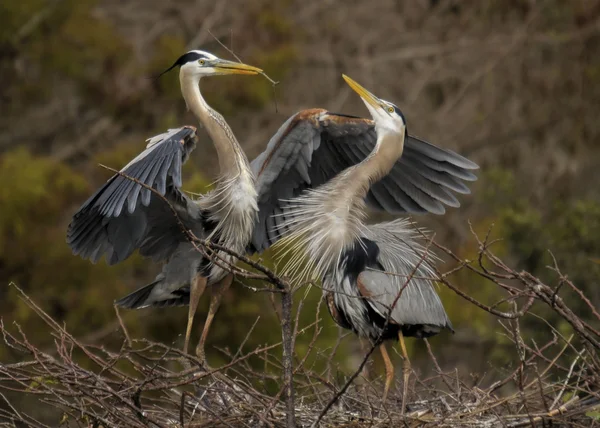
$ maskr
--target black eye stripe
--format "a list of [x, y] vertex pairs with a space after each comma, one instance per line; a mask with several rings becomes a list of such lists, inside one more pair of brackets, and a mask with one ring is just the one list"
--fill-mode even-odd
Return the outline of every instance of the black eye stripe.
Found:
[[399, 115], [402, 119], [405, 124], [406, 124], [406, 119], [404, 115], [400, 109], [395, 105], [392, 104], [392, 106], [394, 109], [395, 113]]
[[187, 52], [187, 53], [179, 57], [172, 66], [167, 69], [158, 75], [157, 78], [168, 72], [174, 68], [178, 66], [183, 66], [184, 64], [202, 59], [206, 60], [210, 58], [203, 54], [196, 52]]
[[197, 61], [201, 59], [206, 59], [208, 58], [204, 55], [196, 52], [188, 52], [180, 57], [176, 62], [175, 64], [180, 66], [190, 62]]

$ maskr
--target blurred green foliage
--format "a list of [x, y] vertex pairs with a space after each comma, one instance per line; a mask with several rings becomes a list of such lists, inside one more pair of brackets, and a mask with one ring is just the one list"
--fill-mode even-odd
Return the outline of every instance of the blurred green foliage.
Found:
[[11, 68], [3, 69], [4, 83], [12, 94], [14, 108], [33, 97], [39, 102], [52, 95], [53, 86], [49, 83], [56, 79], [68, 79], [79, 86], [81, 93], [96, 99], [99, 107], [112, 108], [110, 96], [105, 96], [114, 88], [106, 83], [130, 54], [128, 47], [109, 24], [94, 16], [92, 12], [96, 0], [71, 0], [51, 1], [25, 0], [17, 2], [3, 2], [0, 17], [0, 50], [7, 54], [7, 59], [18, 53], [27, 66], [27, 73], [19, 75]]
[[[0, 214], [0, 264], [3, 281], [19, 283], [32, 297], [79, 334], [101, 327], [112, 319], [111, 313], [96, 305], [107, 291], [119, 285], [118, 273], [135, 263], [135, 258], [126, 264], [114, 269], [101, 265], [96, 266], [74, 257], [65, 243], [65, 232], [64, 209], [85, 196], [90, 190], [83, 176], [66, 166], [45, 158], [35, 157], [23, 149], [4, 154], [0, 160], [0, 177], [4, 183], [12, 183], [0, 190], [0, 203], [3, 208]], [[0, 309], [5, 317], [34, 332], [40, 320], [18, 299], [14, 289], [4, 286]], [[42, 342], [48, 343], [52, 338], [41, 338]], [[86, 319], [87, 323], [81, 323], [81, 319]], [[4, 353], [4, 348], [0, 348], [0, 354]]]
[[[554, 257], [560, 270], [583, 291], [595, 307], [600, 306], [600, 290], [598, 286], [600, 275], [600, 264], [592, 262], [600, 255], [600, 203], [596, 200], [555, 200], [545, 205], [537, 205], [522, 196], [519, 189], [526, 183], [520, 183], [510, 171], [497, 168], [491, 168], [482, 172], [475, 193], [476, 202], [485, 205], [491, 214], [473, 223], [473, 229], [482, 240], [490, 230], [490, 240], [499, 239], [491, 248], [492, 252], [518, 271], [526, 270], [552, 286], [558, 286], [560, 282], [559, 274], [554, 270]], [[499, 334], [497, 320], [447, 289], [441, 289], [441, 295], [448, 313], [456, 328], [469, 330], [476, 334], [478, 343], [488, 343], [490, 360], [497, 366], [501, 366], [515, 351], [507, 336]], [[538, 323], [549, 323], [567, 338], [572, 332], [570, 325], [547, 306], [538, 303], [533, 309], [540, 319], [529, 317], [521, 323], [523, 337], [544, 343], [548, 340], [548, 336], [540, 337], [537, 332], [547, 330]], [[455, 275], [454, 284], [479, 301], [489, 304], [499, 301], [502, 297], [497, 288], [471, 272], [464, 270]], [[557, 294], [580, 316], [588, 320], [592, 319], [591, 310], [575, 291], [563, 283]], [[477, 242], [471, 241], [457, 251], [461, 258], [478, 261]], [[513, 309], [504, 302], [496, 308], [506, 312]], [[483, 263], [488, 268], [497, 270], [484, 258]]]
[[557, 280], [557, 273], [548, 268], [554, 266], [552, 254], [556, 257], [559, 268], [564, 272], [599, 305], [600, 299], [596, 284], [600, 275], [600, 266], [591, 261], [600, 255], [600, 211], [600, 204], [597, 200], [565, 199], [555, 199], [541, 206], [533, 204], [519, 194], [518, 188], [526, 183], [518, 183], [510, 172], [497, 169], [491, 169], [483, 175], [486, 185], [481, 195], [482, 201], [491, 211], [496, 213], [498, 229], [496, 234], [503, 239], [504, 253], [498, 255], [514, 258], [518, 268], [527, 270], [549, 283]]

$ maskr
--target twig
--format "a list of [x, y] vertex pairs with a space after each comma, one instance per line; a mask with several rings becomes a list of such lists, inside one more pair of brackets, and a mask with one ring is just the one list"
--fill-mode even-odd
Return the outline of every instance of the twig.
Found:
[[281, 324], [283, 347], [283, 367], [284, 383], [287, 411], [287, 422], [286, 426], [289, 428], [295, 428], [296, 424], [295, 413], [294, 393], [293, 380], [293, 346], [292, 327], [291, 323], [292, 317], [293, 296], [289, 288], [281, 295], [282, 306], [281, 310], [282, 314], [282, 320]]
[[114, 305], [115, 313], [122, 331], [124, 333], [128, 347], [130, 347], [131, 349], [132, 343], [132, 342], [125, 325], [120, 314], [120, 313], [119, 309], [117, 305]]

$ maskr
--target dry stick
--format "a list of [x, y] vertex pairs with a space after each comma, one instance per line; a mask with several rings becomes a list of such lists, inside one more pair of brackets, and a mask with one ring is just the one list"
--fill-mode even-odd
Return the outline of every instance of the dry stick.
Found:
[[[202, 250], [195, 244], [199, 244], [209, 250], [216, 249], [231, 255], [239, 259], [260, 271], [265, 275], [267, 280], [283, 291], [282, 296], [282, 302], [286, 307], [286, 316], [282, 321], [282, 333], [284, 341], [284, 361], [286, 365], [285, 375], [288, 387], [286, 396], [288, 409], [288, 426], [292, 427], [295, 426], [294, 403], [294, 399], [292, 379], [293, 375], [293, 362], [291, 361], [293, 353], [293, 349], [291, 349], [291, 314], [292, 298], [289, 284], [283, 281], [274, 273], [262, 265], [221, 245], [208, 242], [203, 242], [197, 238], [194, 234], [183, 225], [175, 209], [167, 198], [155, 189], [149, 186], [135, 178], [106, 166], [102, 165], [101, 166], [138, 184], [154, 193], [167, 204], [173, 214], [181, 229], [186, 235], [190, 242], [200, 251]], [[206, 374], [217, 372], [213, 370]]]
[[295, 428], [296, 424], [295, 417], [294, 390], [293, 385], [293, 349], [292, 326], [291, 324], [292, 316], [293, 296], [289, 287], [282, 295], [282, 321], [283, 357], [283, 370], [285, 389], [287, 412], [287, 428]]
[[[482, 409], [475, 410], [479, 413], [485, 410], [489, 410], [508, 402], [518, 394], [513, 394], [513, 395], [501, 399], [487, 406]], [[544, 370], [540, 376], [545, 376], [550, 369], [554, 367], [554, 364], [570, 345], [566, 344]], [[533, 380], [523, 388], [527, 390], [536, 383], [536, 380]], [[466, 413], [455, 415], [455, 417], [461, 417], [469, 414], [474, 412], [470, 412]], [[511, 376], [509, 379], [513, 378]]]
[[119, 309], [117, 305], [114, 305], [115, 312], [120, 326], [124, 334], [129, 348], [133, 347], [132, 346], [132, 342], [124, 323], [120, 314], [120, 313]]
[[[207, 32], [224, 48], [232, 55], [236, 58], [238, 62], [242, 63], [241, 59], [234, 53], [234, 51], [221, 42], [210, 30], [211, 29], [207, 29]], [[260, 74], [264, 77], [272, 84], [273, 88], [280, 83], [279, 81], [275, 81], [268, 76], [263, 70]], [[232, 41], [233, 37], [231, 34], [231, 39]]]
[[327, 359], [325, 372], [322, 373], [323, 376], [327, 372], [327, 378], [330, 383], [332, 380], [332, 364], [338, 349], [341, 344], [342, 339], [350, 333], [343, 333], [342, 327], [338, 326], [338, 336], [330, 354]]
[[553, 409], [557, 404], [560, 400], [562, 396], [568, 385], [568, 383], [573, 373], [574, 368], [581, 356], [585, 349], [583, 349], [577, 356], [573, 361], [571, 365], [562, 387], [559, 393], [556, 397], [551, 406], [550, 405], [550, 409]]
[[554, 293], [552, 289], [541, 282], [538, 278], [527, 272], [521, 272], [518, 275], [522, 282], [532, 290], [538, 297], [561, 315], [573, 328], [576, 331], [596, 349], [600, 351], [600, 341], [596, 340], [587, 330], [582, 322], [564, 302], [561, 298], [557, 296], [553, 298]]
[[98, 165], [140, 185], [144, 188], [149, 190], [166, 203], [168, 207], [174, 216], [178, 225], [189, 241], [193, 245], [196, 250], [205, 254], [202, 248], [221, 251], [236, 258], [246, 264], [261, 272], [265, 276], [260, 278], [253, 277], [253, 279], [259, 279], [264, 280], [276, 286], [279, 290], [284, 291], [288, 288], [288, 283], [280, 278], [272, 271], [260, 263], [254, 261], [248, 257], [219, 244], [208, 241], [204, 241], [195, 236], [193, 232], [185, 227], [176, 210], [168, 199], [157, 190], [135, 178], [123, 172], [107, 166], [100, 164]]
[[[268, 76], [263, 70], [259, 73], [268, 80], [271, 84], [273, 94], [273, 98], [275, 105], [275, 113], [278, 113], [278, 107], [276, 90], [276, 86], [281, 82], [275, 81]], [[232, 48], [229, 48], [224, 44], [208, 29], [208, 33], [223, 47], [241, 63], [241, 59], [236, 55]], [[233, 30], [230, 33], [230, 43], [233, 44]]]
[[[250, 357], [276, 348], [282, 344], [282, 342], [277, 343], [258, 348], [222, 366], [200, 374], [195, 377], [195, 380], [204, 378], [205, 377], [231, 367], [246, 360]], [[196, 369], [191, 369], [189, 370], [160, 376], [156, 376], [154, 380], [165, 380], [185, 377], [190, 374], [196, 374]], [[196, 358], [183, 354], [180, 350], [168, 347], [160, 343], [152, 343], [157, 347], [164, 349], [168, 349], [169, 351], [188, 358], [197, 360]], [[299, 334], [303, 334], [308, 330], [315, 326], [316, 322], [312, 322], [297, 333]], [[191, 382], [191, 381], [180, 383], [170, 386], [182, 386]], [[152, 390], [159, 390], [160, 386], [149, 389]], [[150, 343], [149, 341], [142, 341]]]
[[[519, 323], [519, 318], [508, 322], [514, 326], [511, 330], [514, 336], [514, 343], [518, 353], [519, 361], [520, 361], [517, 373], [517, 380], [518, 392], [521, 397], [522, 403], [525, 409], [533, 427], [536, 426], [527, 403], [527, 397], [525, 393], [525, 389], [523, 384], [525, 375], [524, 375], [526, 352], [522, 340]], [[514, 309], [516, 310], [516, 303], [512, 301]]]
[[[585, 295], [582, 290], [575, 286], [567, 277], [568, 276], [563, 275], [558, 266], [557, 260], [552, 252], [548, 250], [548, 254], [549, 253], [553, 260], [553, 267], [548, 266], [548, 268], [556, 272], [559, 276], [560, 280], [568, 285], [572, 290], [576, 292], [579, 296], [590, 309], [596, 318], [600, 321], [600, 314], [595, 307], [591, 302]], [[600, 332], [596, 331], [589, 327], [597, 336], [600, 336]]]
[[[542, 422], [543, 420], [566, 412], [570, 409], [576, 404], [578, 404], [580, 400], [579, 397], [574, 397], [574, 398], [557, 409], [554, 410], [545, 414], [536, 415], [530, 420], [518, 422], [508, 425], [509, 428], [514, 428], [526, 426], [532, 423], [538, 422]], [[508, 415], [504, 417], [509, 417]]]
[[[55, 321], [34, 302], [22, 289], [13, 282], [12, 281], [9, 285], [15, 288], [20, 294], [20, 298], [24, 300], [26, 304], [52, 328], [57, 332], [65, 336], [74, 344], [85, 353], [85, 354], [89, 359], [100, 367], [104, 367], [106, 362], [93, 353], [89, 351], [89, 349], [78, 341], [69, 333]], [[37, 358], [40, 353], [37, 349], [33, 347], [26, 341], [26, 347], [29, 352]], [[47, 361], [52, 361], [52, 357], [43, 353], [42, 354]], [[119, 372], [113, 372], [114, 374], [119, 376], [121, 379], [126, 376]], [[24, 334], [20, 329], [17, 325], [17, 327], [24, 338]]]
[[[503, 386], [511, 380], [516, 374], [519, 369], [517, 368], [508, 376], [504, 380], [493, 383], [487, 390], [488, 394], [494, 393], [495, 391]], [[539, 354], [537, 355], [533, 355], [527, 360], [526, 364], [530, 364], [536, 357], [544, 356], [541, 353], [548, 348], [556, 344], [557, 343], [557, 339], [555, 336], [552, 341], [549, 342], [543, 346], [538, 350]], [[546, 359], [548, 363], [552, 361]]]
[[352, 383], [359, 375], [361, 373], [369, 358], [376, 348], [376, 346], [371, 346], [366, 354], [363, 359], [357, 370], [355, 371], [344, 385], [334, 396], [327, 404], [320, 413], [316, 420], [311, 426], [311, 428], [317, 428], [321, 420], [333, 405], [346, 391]]
[[262, 272], [270, 281], [273, 284], [283, 291], [282, 296], [282, 329], [283, 345], [284, 379], [286, 383], [286, 400], [288, 413], [287, 418], [287, 423], [289, 428], [295, 427], [295, 410], [293, 384], [293, 351], [291, 321], [292, 314], [293, 298], [289, 284], [280, 279], [277, 275], [263, 266], [238, 253], [231, 250], [224, 246], [210, 242], [202, 242], [189, 230], [182, 223], [175, 209], [167, 198], [155, 189], [128, 175], [122, 172], [106, 167], [116, 173], [148, 189], [157, 195], [166, 202], [174, 215], [181, 228], [188, 237], [192, 243], [198, 243], [208, 249], [215, 249], [222, 251], [239, 259]]
[[6, 397], [4, 394], [0, 393], [0, 395], [8, 406], [9, 406], [17, 417], [21, 419], [21, 421], [25, 422], [25, 421], [23, 417], [10, 402]]
[[[127, 179], [132, 181], [155, 194], [166, 203], [174, 216], [178, 225], [188, 240], [196, 250], [209, 260], [225, 270], [234, 273], [240, 274], [246, 277], [251, 277], [255, 279], [262, 279], [247, 273], [240, 269], [238, 269], [231, 263], [222, 259], [219, 255], [214, 253], [209, 255], [205, 250], [207, 249], [207, 244], [196, 237], [192, 231], [186, 228], [175, 209], [169, 200], [157, 190], [135, 178], [128, 175], [123, 172], [101, 164], [98, 165], [113, 172]], [[224, 262], [227, 266], [225, 266], [220, 262]], [[198, 246], [202, 244], [202, 248]]]
[[447, 380], [445, 375], [441, 369], [437, 360], [435, 356], [432, 351], [431, 347], [427, 339], [428, 338], [423, 339], [426, 345], [429, 354], [432, 361], [433, 362], [437, 372], [440, 374], [441, 378], [444, 383], [449, 389], [451, 392], [454, 389]]
[[[556, 311], [578, 331], [589, 343], [597, 349], [600, 349], [600, 342], [590, 335], [587, 330], [600, 337], [599, 333], [578, 317], [570, 310], [551, 288], [544, 284], [539, 279], [528, 272], [524, 272], [518, 273], [511, 269], [496, 256], [489, 252], [485, 244], [480, 241], [469, 220], [469, 224], [471, 232], [480, 245], [480, 251], [483, 251], [491, 262], [496, 266], [506, 272], [510, 273], [510, 275], [501, 275], [490, 272], [486, 270], [482, 273], [473, 268], [473, 270], [483, 276], [490, 278], [494, 276], [499, 277], [513, 279], [517, 279], [543, 301], [548, 304]], [[455, 258], [457, 257], [449, 250], [443, 249]], [[572, 284], [572, 288], [577, 288]], [[581, 291], [579, 295], [584, 295]], [[494, 279], [491, 279], [499, 285]]]
[[[511, 269], [496, 256], [488, 251], [473, 230], [471, 222], [469, 222], [470, 228], [473, 235], [480, 245], [481, 251], [484, 251], [491, 262], [499, 268], [510, 274], [508, 275], [502, 275], [489, 272], [481, 272], [468, 265], [466, 267], [487, 278], [498, 284], [494, 277], [506, 278], [519, 280], [526, 288], [557, 312], [592, 346], [597, 349], [600, 349], [600, 341], [596, 340], [589, 332], [598, 335], [594, 329], [588, 328], [587, 324], [574, 314], [561, 298], [557, 296], [555, 292], [538, 278], [527, 272], [522, 272], [518, 273]], [[436, 244], [438, 248], [442, 249], [458, 261], [461, 260], [446, 248]], [[524, 310], [530, 305], [526, 304], [519, 313], [525, 312]], [[460, 294], [455, 287], [451, 287], [452, 290]], [[481, 307], [481, 304], [472, 299], [474, 303]]]
[[242, 352], [242, 350], [260, 319], [260, 314], [255, 320], [253, 324], [249, 330], [248, 331], [245, 337], [239, 346], [237, 352], [233, 355], [232, 359], [236, 359]]
[[[61, 377], [50, 370], [51, 365], [59, 369], [63, 367], [49, 356], [41, 354], [47, 362], [42, 361], [36, 348], [30, 344], [21, 329], [17, 325], [23, 339], [20, 343], [29, 353], [31, 353], [43, 369], [41, 376], [53, 379], [62, 380], [62, 385], [68, 388], [65, 390], [58, 390], [45, 382], [40, 382], [37, 386], [46, 390], [48, 394], [55, 396], [58, 403], [63, 406], [68, 406], [84, 414], [98, 418], [98, 416], [93, 414], [93, 410], [81, 407], [77, 407], [65, 401], [63, 397], [74, 397], [78, 394], [70, 388], [68, 380]], [[105, 396], [118, 399], [120, 403], [127, 407], [134, 412], [137, 410], [136, 406], [131, 404], [128, 399], [118, 394], [108, 386], [102, 387], [96, 383], [100, 380], [94, 373], [82, 370], [77, 367], [78, 369], [86, 374], [85, 378], [93, 377], [95, 382], [82, 390], [82, 386], [78, 382], [70, 383], [80, 391], [79, 395], [89, 396], [93, 403], [97, 396], [97, 393], [104, 392]], [[84, 349], [81, 344], [74, 340], [69, 334], [61, 330], [61, 334], [65, 336], [81, 349]], [[163, 426], [153, 419], [150, 421], [158, 426]], [[93, 389], [96, 394], [91, 394], [87, 389]], [[40, 309], [41, 313], [40, 316], [48, 315]], [[73, 360], [68, 360], [68, 364], [73, 364]], [[114, 411], [108, 410], [111, 414], [115, 415]], [[97, 359], [91, 359], [97, 363]], [[62, 354], [63, 358], [68, 357]], [[24, 299], [29, 298], [25, 295]]]
[[[535, 299], [528, 295], [529, 299], [519, 311], [515, 312], [504, 312], [493, 309], [493, 308], [482, 303], [465, 293], [455, 286], [447, 279], [448, 273], [443, 274], [434, 266], [432, 266], [438, 277], [436, 280], [442, 283], [458, 295], [469, 302], [491, 314], [501, 318], [512, 319], [523, 316], [531, 307]], [[449, 249], [434, 241], [431, 241], [433, 245], [450, 256], [456, 261], [461, 264], [460, 268], [464, 267], [472, 271], [478, 275], [487, 279], [499, 285], [494, 277], [473, 267], [469, 263], [462, 260]], [[514, 276], [506, 276], [506, 279], [516, 279], [517, 275], [516, 272]], [[454, 273], [458, 269], [454, 269], [450, 272]]]
[[[317, 305], [317, 306], [314, 324], [315, 324], [315, 329], [311, 340], [308, 345], [307, 350], [304, 356], [300, 361], [294, 371], [296, 374], [300, 369], [304, 369], [304, 366], [314, 347], [318, 338], [319, 333], [321, 332], [321, 328], [319, 327], [320, 315], [320, 310], [322, 303], [321, 299]], [[297, 337], [297, 333], [299, 320], [296, 318], [296, 324], [293, 339], [294, 337], [294, 344]]]

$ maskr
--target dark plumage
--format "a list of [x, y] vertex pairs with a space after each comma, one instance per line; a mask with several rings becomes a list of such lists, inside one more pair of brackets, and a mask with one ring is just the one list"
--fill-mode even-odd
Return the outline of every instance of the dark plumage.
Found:
[[285, 236], [283, 247], [288, 258], [284, 271], [288, 275], [322, 280], [324, 297], [331, 315], [338, 324], [379, 345], [386, 367], [385, 398], [393, 380], [393, 368], [383, 341], [399, 338], [405, 362], [403, 401], [406, 395], [410, 366], [404, 342], [404, 336], [427, 337], [453, 327], [433, 286], [432, 256], [427, 254], [416, 232], [405, 219], [372, 225], [364, 224], [366, 206], [392, 213], [445, 213], [445, 205], [456, 207], [460, 204], [452, 192], [470, 193], [464, 182], [477, 179], [470, 170], [479, 168], [476, 164], [449, 150], [442, 149], [407, 134], [404, 115], [391, 103], [376, 97], [350, 78], [343, 76], [348, 84], [359, 94], [372, 115], [373, 120], [335, 114], [319, 109], [303, 111], [288, 119], [271, 140], [267, 148], [251, 165], [256, 175], [260, 211], [252, 242], [254, 250], [261, 251]]
[[[67, 232], [67, 241], [74, 253], [95, 263], [105, 254], [108, 264], [115, 264], [128, 258], [138, 247], [142, 255], [149, 257], [156, 261], [162, 261], [168, 259], [181, 243], [188, 241], [166, 203], [159, 198], [148, 189], [124, 176], [115, 174], [85, 202], [72, 219]], [[202, 235], [202, 229], [198, 222], [201, 215], [199, 208], [180, 189], [182, 182], [181, 172], [182, 166], [196, 145], [196, 136], [194, 127], [184, 127], [161, 134], [149, 140], [147, 148], [120, 171], [124, 174], [155, 189], [176, 207], [185, 225]]]
[[195, 200], [181, 192], [182, 179], [181, 168], [195, 146], [195, 129], [191, 127], [178, 128], [150, 139], [146, 149], [96, 192], [75, 214], [67, 232], [67, 241], [74, 253], [95, 262], [105, 255], [109, 265], [126, 260], [137, 248], [145, 256], [164, 263], [162, 271], [153, 282], [118, 300], [116, 304], [129, 308], [189, 304], [187, 327], [184, 344], [184, 353], [188, 349], [193, 321], [199, 299], [208, 285], [213, 292], [209, 312], [196, 352], [200, 358], [204, 359], [204, 344], [213, 318], [219, 306], [222, 294], [231, 286], [232, 273], [223, 266], [234, 261], [232, 256], [219, 252], [215, 255], [222, 263], [207, 261], [189, 240], [187, 230], [202, 239], [211, 239], [235, 251], [242, 251], [249, 244], [257, 210], [254, 182], [248, 161], [226, 121], [204, 101], [199, 89], [200, 79], [205, 76], [240, 74], [255, 75], [263, 71], [250, 65], [221, 59], [207, 52], [195, 50], [183, 54], [163, 74], [178, 66], [182, 94], [187, 106], [206, 129], [215, 146], [221, 171], [213, 190]]
[[173, 205], [184, 225], [200, 238], [205, 235], [206, 214], [185, 194], [180, 190], [182, 183], [182, 167], [195, 147], [197, 137], [194, 127], [182, 127], [156, 136], [148, 140], [147, 148], [120, 171], [128, 177], [115, 174], [95, 193], [86, 201], [74, 216], [68, 228], [67, 241], [74, 253], [95, 263], [104, 255], [110, 265], [126, 260], [137, 248], [143, 256], [151, 258], [156, 262], [164, 262], [163, 269], [153, 282], [118, 300], [116, 304], [125, 308], [161, 307], [189, 304], [189, 286], [199, 270], [206, 267], [207, 262], [193, 247], [167, 204], [154, 193], [128, 178], [132, 178], [155, 189]]
[[[373, 342], [379, 342], [392, 339], [397, 340], [401, 331], [404, 337], [424, 338], [437, 334], [444, 328], [453, 330], [450, 322], [442, 308], [436, 293], [432, 290], [429, 281], [415, 279], [408, 287], [412, 287], [407, 293], [417, 286], [423, 299], [427, 294], [433, 297], [433, 305], [424, 302], [432, 307], [437, 304], [441, 309], [439, 319], [427, 319], [427, 323], [399, 323], [406, 314], [401, 311], [392, 311], [390, 321], [386, 323], [387, 316], [386, 305], [392, 306], [395, 296], [376, 295], [377, 290], [381, 291], [381, 285], [373, 282], [394, 281], [392, 275], [383, 274], [386, 270], [379, 260], [380, 250], [378, 243], [366, 238], [360, 238], [353, 247], [349, 249], [343, 254], [338, 268], [343, 282], [347, 282], [354, 293], [354, 297], [343, 295], [336, 296], [328, 307], [333, 318], [338, 322], [340, 315], [343, 321], [337, 324], [360, 335], [364, 331], [368, 331], [368, 338]], [[358, 323], [352, 322], [353, 318], [346, 313], [345, 307], [355, 307], [351, 310], [359, 315], [360, 319]], [[335, 289], [334, 277], [326, 277], [324, 281], [324, 289]], [[430, 275], [425, 266], [414, 276], [425, 275]], [[335, 300], [344, 301], [343, 305], [337, 304]], [[387, 245], [386, 241], [382, 238], [381, 245]], [[377, 307], [376, 301], [383, 302], [381, 306]], [[395, 288], [399, 290], [402, 284], [398, 284]], [[397, 235], [396, 239], [406, 239]], [[373, 326], [374, 328], [366, 328], [363, 326]], [[372, 277], [380, 274], [379, 278]], [[335, 308], [335, 314], [331, 312]], [[415, 316], [420, 317], [417, 312]]]
[[[373, 120], [329, 112], [323, 109], [303, 110], [289, 118], [271, 139], [266, 148], [250, 165], [256, 175], [259, 207], [259, 214], [253, 237], [251, 251], [263, 251], [276, 242], [285, 231], [282, 227], [285, 218], [282, 214], [287, 201], [300, 195], [304, 190], [317, 187], [327, 182], [348, 167], [356, 164], [365, 159], [375, 146], [377, 136]], [[474, 181], [477, 177], [470, 171], [477, 168], [476, 164], [450, 150], [440, 148], [412, 136], [406, 136], [403, 155], [396, 163], [388, 175], [372, 186], [366, 198], [367, 206], [393, 214], [445, 213], [444, 205], [455, 207], [461, 206], [452, 192], [464, 194], [471, 193], [463, 181]]]

